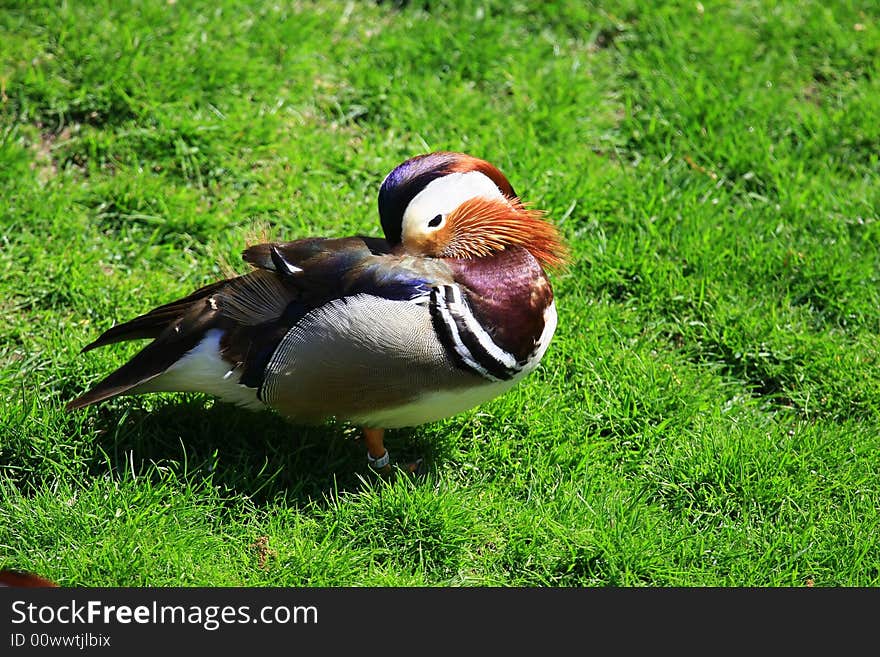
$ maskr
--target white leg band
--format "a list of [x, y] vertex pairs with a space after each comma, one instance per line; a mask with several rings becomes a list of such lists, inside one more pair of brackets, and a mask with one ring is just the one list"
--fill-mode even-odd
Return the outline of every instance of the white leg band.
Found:
[[374, 469], [379, 470], [387, 466], [390, 462], [390, 456], [386, 448], [385, 454], [380, 457], [374, 458], [367, 452], [367, 459], [370, 466]]

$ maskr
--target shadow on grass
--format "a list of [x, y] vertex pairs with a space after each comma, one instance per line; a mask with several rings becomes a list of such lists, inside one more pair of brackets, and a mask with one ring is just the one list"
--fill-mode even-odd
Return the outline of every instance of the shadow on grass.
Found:
[[[168, 473], [189, 485], [207, 482], [230, 493], [245, 495], [258, 504], [282, 498], [289, 503], [306, 504], [340, 491], [360, 489], [364, 480], [377, 476], [367, 467], [365, 446], [356, 427], [334, 422], [319, 426], [295, 425], [270, 412], [253, 412], [223, 403], [214, 403], [198, 396], [180, 395], [179, 399], [163, 398], [151, 409], [138, 406], [122, 407], [118, 404], [98, 409], [96, 423], [102, 433], [99, 442], [103, 454], [97, 453], [90, 467], [90, 475], [97, 476], [110, 472], [119, 477], [163, 477]], [[401, 462], [415, 457], [424, 458], [429, 468], [438, 452], [413, 429], [388, 431], [385, 442], [394, 461]]]

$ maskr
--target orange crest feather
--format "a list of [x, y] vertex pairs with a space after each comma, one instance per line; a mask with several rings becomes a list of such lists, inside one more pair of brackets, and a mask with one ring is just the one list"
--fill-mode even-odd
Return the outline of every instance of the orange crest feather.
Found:
[[517, 197], [506, 201], [478, 197], [467, 200], [452, 212], [447, 219], [449, 241], [444, 245], [441, 256], [455, 258], [482, 257], [510, 246], [521, 246], [530, 252], [541, 264], [550, 268], [559, 268], [565, 264], [568, 252], [556, 228], [544, 219], [545, 211], [526, 207]]

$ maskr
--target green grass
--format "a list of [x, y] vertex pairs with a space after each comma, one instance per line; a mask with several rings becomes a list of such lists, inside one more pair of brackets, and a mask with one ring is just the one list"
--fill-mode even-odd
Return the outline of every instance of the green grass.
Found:
[[[500, 2], [154, 2], [120, 3], [5, 2], [0, 21], [0, 564], [35, 570], [66, 585], [231, 585], [819, 586], [880, 585], [880, 13], [873, 2], [582, 3]], [[423, 479], [383, 481], [369, 474], [355, 430], [342, 424], [305, 429], [194, 395], [128, 397], [69, 415], [62, 406], [138, 348], [127, 344], [80, 356], [77, 351], [104, 329], [218, 278], [263, 227], [273, 239], [379, 233], [375, 196], [384, 174], [408, 156], [434, 149], [463, 150], [497, 163], [524, 198], [548, 210], [573, 249], [571, 266], [553, 277], [560, 315], [558, 332], [540, 369], [506, 396], [465, 414], [388, 437], [393, 455], [426, 455], [430, 471]]]

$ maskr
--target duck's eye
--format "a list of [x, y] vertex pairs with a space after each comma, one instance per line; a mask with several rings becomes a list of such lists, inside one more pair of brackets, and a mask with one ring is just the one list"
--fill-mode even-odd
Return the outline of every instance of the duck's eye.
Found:
[[435, 227], [439, 226], [442, 221], [442, 215], [438, 214], [428, 222], [428, 226], [431, 227]]

